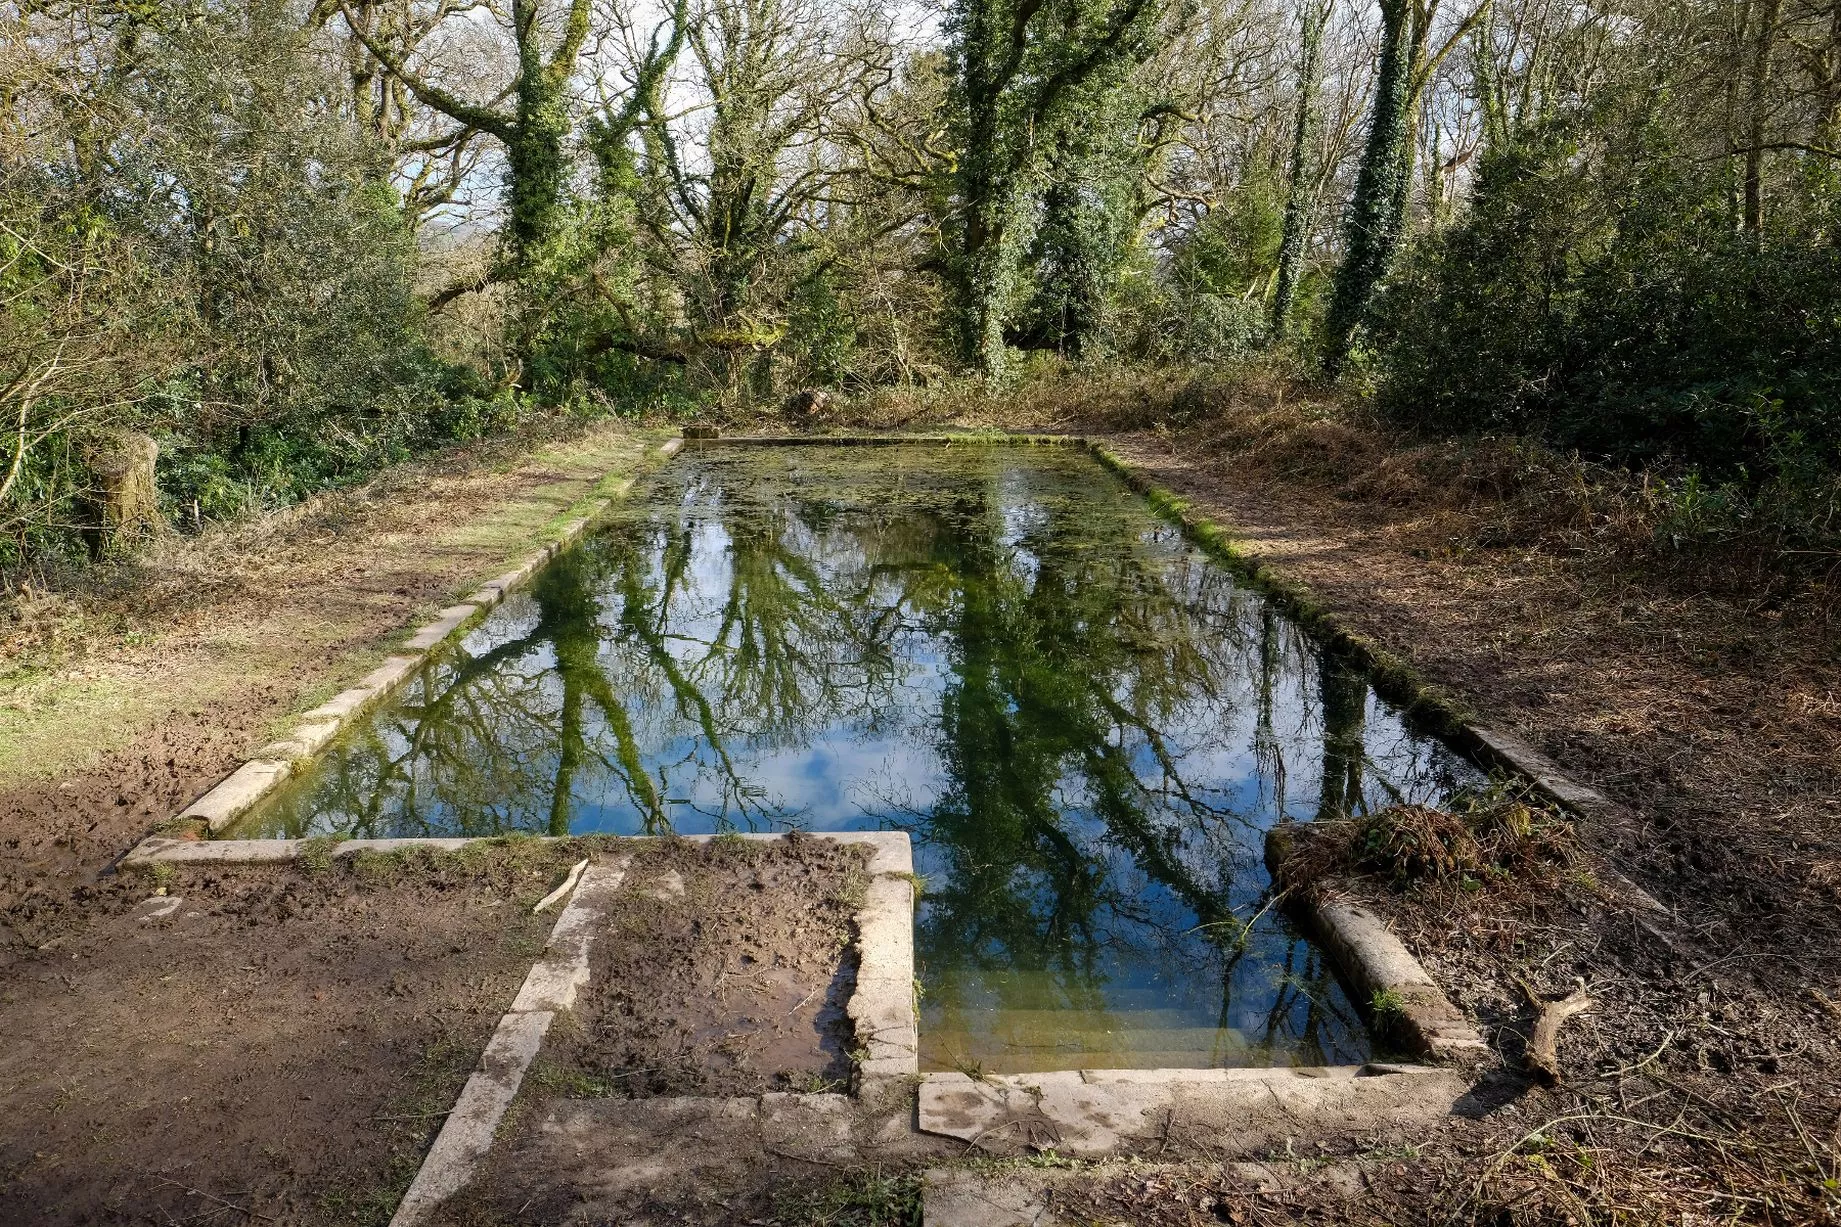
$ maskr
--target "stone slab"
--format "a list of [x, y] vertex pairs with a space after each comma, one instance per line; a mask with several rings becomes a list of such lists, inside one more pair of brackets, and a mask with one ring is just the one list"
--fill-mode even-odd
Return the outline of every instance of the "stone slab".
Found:
[[319, 751], [335, 737], [341, 726], [339, 719], [304, 720], [295, 726], [286, 737], [259, 749], [251, 757], [255, 760], [296, 760], [309, 757]]
[[479, 612], [479, 607], [472, 604], [461, 604], [442, 610], [436, 620], [421, 626], [407, 642], [406, 647], [413, 651], [424, 652], [437, 646]]
[[1093, 1158], [1149, 1147], [1192, 1144], [1215, 1154], [1249, 1154], [1306, 1132], [1383, 1133], [1421, 1131], [1450, 1115], [1469, 1085], [1456, 1071], [1426, 1067], [1409, 1073], [1370, 1066], [1248, 1071], [1229, 1078], [1195, 1078], [1192, 1071], [1130, 1071], [1124, 1078], [1093, 1070], [974, 1078], [954, 1073], [925, 1074], [918, 1091], [918, 1128], [1002, 1155], [1051, 1150], [1065, 1155]]
[[912, 881], [907, 877], [887, 875], [873, 878], [857, 914], [859, 968], [855, 987], [846, 1007], [861, 1053], [857, 1072], [864, 1078], [902, 1077], [918, 1072], [919, 1038], [915, 998], [913, 928], [914, 898]]
[[180, 813], [179, 818], [204, 820], [212, 832], [224, 830], [291, 773], [291, 763], [287, 760], [256, 759], [246, 762]]
[[531, 969], [511, 1007], [512, 1012], [563, 1011], [572, 1009], [580, 991], [589, 981], [589, 954], [595, 936], [605, 921], [606, 909], [625, 876], [626, 861], [587, 868], [555, 923], [543, 954]]
[[336, 725], [350, 718], [379, 696], [370, 687], [358, 686], [342, 691], [326, 702], [303, 714], [303, 720], [310, 722], [332, 721]]
[[1378, 915], [1352, 902], [1330, 898], [1315, 903], [1316, 918], [1323, 941], [1358, 990], [1370, 997], [1384, 993], [1398, 1005], [1397, 1023], [1420, 1052], [1439, 1060], [1468, 1061], [1483, 1057], [1489, 1049], [1462, 1012], [1452, 1004], [1425, 969]]
[[167, 918], [177, 912], [183, 903], [183, 899], [177, 896], [157, 896], [141, 901], [130, 913], [131, 918], [140, 921], [148, 921]]
[[1522, 737], [1506, 731], [1472, 724], [1470, 731], [1492, 754], [1534, 783], [1540, 791], [1578, 813], [1587, 815], [1610, 808], [1612, 804], [1602, 793], [1570, 778], [1555, 763]]
[[421, 668], [425, 660], [423, 655], [391, 655], [379, 666], [361, 680], [358, 688], [372, 691], [376, 697], [383, 697], [412, 676]]
[[1061, 1227], [1063, 1220], [1051, 1213], [1049, 1189], [1054, 1179], [1038, 1172], [989, 1173], [960, 1169], [927, 1169], [922, 1177], [922, 1227]]

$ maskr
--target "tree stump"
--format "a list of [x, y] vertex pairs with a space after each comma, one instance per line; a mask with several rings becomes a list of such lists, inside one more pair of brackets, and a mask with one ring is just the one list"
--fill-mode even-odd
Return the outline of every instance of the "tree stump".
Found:
[[97, 483], [98, 519], [91, 539], [92, 551], [98, 555], [122, 543], [159, 536], [167, 527], [159, 507], [155, 468], [159, 449], [156, 441], [146, 434], [123, 429], [100, 437], [90, 448], [86, 458]]
[[793, 395], [786, 403], [786, 411], [789, 416], [802, 423], [810, 423], [824, 414], [830, 406], [833, 397], [827, 390], [816, 388], [806, 388]]

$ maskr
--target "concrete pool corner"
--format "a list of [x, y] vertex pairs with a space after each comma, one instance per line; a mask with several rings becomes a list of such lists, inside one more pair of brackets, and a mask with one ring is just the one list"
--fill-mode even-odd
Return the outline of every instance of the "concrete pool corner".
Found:
[[[617, 853], [582, 873], [557, 920], [545, 948], [499, 1023], [391, 1220], [392, 1227], [414, 1227], [474, 1180], [557, 1016], [573, 1010], [590, 977], [590, 954], [611, 899], [624, 880], [629, 858]], [[856, 1028], [858, 1093], [869, 1102], [887, 1101], [889, 1087], [909, 1084], [918, 1069], [912, 931], [913, 881], [910, 841], [901, 831], [804, 835], [684, 836], [687, 841], [816, 839], [869, 849], [864, 868], [870, 880], [855, 917], [858, 972], [845, 1012]], [[771, 1131], [809, 1133], [813, 1115], [836, 1122], [847, 1097], [830, 1094], [769, 1093], [743, 1100], [687, 1097], [652, 1102], [672, 1104], [693, 1123], [747, 1117], [748, 1123]]]

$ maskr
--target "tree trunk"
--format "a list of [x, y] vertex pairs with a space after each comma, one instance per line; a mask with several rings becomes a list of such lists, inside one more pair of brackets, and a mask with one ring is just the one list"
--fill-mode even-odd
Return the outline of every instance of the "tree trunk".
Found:
[[1006, 350], [1003, 333], [1005, 307], [1014, 271], [1007, 185], [981, 185], [979, 196], [968, 199], [961, 272], [959, 324], [963, 353], [968, 364], [988, 379], [997, 379], [1004, 373]]
[[1301, 276], [1315, 201], [1308, 164], [1320, 116], [1319, 94], [1322, 71], [1322, 37], [1326, 11], [1316, 0], [1305, 0], [1302, 17], [1301, 52], [1297, 113], [1275, 289], [1271, 312], [1271, 331], [1277, 339], [1286, 336], [1291, 311]]
[[1407, 0], [1381, 0], [1382, 44], [1373, 115], [1346, 226], [1346, 253], [1338, 273], [1326, 325], [1326, 365], [1333, 371], [1346, 359], [1354, 330], [1363, 322], [1378, 284], [1386, 272], [1399, 241], [1404, 193], [1400, 179], [1407, 165], [1406, 154], [1411, 87], [1411, 43]]
[[1781, 0], [1762, 0], [1750, 71], [1750, 90], [1747, 140], [1744, 155], [1743, 196], [1743, 227], [1748, 234], [1761, 233], [1763, 222], [1763, 193], [1762, 176], [1768, 104], [1768, 92], [1773, 44], [1781, 10]]

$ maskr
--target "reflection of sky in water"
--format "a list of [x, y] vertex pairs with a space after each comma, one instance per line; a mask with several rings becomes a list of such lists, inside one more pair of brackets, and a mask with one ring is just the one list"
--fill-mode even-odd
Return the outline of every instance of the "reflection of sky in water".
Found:
[[561, 559], [291, 787], [256, 821], [270, 833], [382, 835], [896, 828], [911, 832], [925, 888], [916, 933], [923, 974], [923, 1058], [938, 1066], [1199, 1065], [1359, 1059], [1368, 1049], [1358, 1019], [1316, 952], [1267, 909], [1262, 834], [1281, 814], [1302, 820], [1447, 795], [1478, 776], [1442, 746], [1416, 734], [1348, 668], [1323, 657], [1299, 630], [1199, 554], [1088, 458], [1056, 449], [915, 447], [698, 450], [661, 472], [608, 530]]

